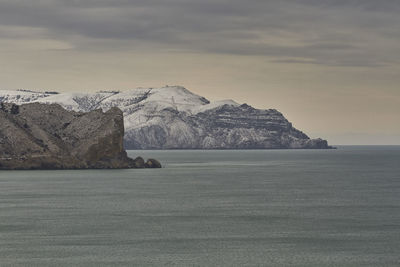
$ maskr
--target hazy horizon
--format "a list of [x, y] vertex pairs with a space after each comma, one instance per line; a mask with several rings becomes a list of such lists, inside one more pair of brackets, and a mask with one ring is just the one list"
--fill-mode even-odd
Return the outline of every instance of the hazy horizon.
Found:
[[123, 90], [141, 87], [160, 87], [167, 84], [184, 86], [192, 92], [212, 100], [230, 99], [262, 109], [277, 108], [297, 128], [314, 138], [320, 137], [328, 140], [330, 144], [400, 145], [400, 31], [399, 2], [393, 0], [373, 1], [303, 0], [264, 1], [212, 0], [199, 1], [191, 0], [80, 0], [44, 0], [36, 2], [25, 0], [0, 0], [0, 88], [91, 92], [110, 89]]

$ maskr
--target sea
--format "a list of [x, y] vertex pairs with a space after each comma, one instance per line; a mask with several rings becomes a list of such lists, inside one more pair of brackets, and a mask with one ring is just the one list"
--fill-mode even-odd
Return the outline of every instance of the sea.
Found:
[[195, 150], [129, 151], [131, 157], [157, 158], [163, 165], [163, 169], [31, 171], [0, 171], [0, 266], [400, 266], [400, 146], [340, 146], [333, 150]]

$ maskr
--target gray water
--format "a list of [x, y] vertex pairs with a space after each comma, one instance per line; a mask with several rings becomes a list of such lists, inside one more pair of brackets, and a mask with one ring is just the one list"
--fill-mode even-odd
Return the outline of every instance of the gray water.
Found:
[[129, 151], [132, 157], [139, 155], [158, 158], [166, 168], [149, 170], [4, 171], [0, 172], [0, 266], [295, 266], [400, 266], [400, 147], [341, 147], [337, 150], [174, 151]]

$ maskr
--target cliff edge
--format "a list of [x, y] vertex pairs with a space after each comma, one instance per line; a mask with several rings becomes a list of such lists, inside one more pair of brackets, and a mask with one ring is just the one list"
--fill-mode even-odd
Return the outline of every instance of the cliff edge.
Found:
[[134, 160], [129, 158], [123, 147], [124, 127], [123, 113], [120, 109], [115, 107], [110, 109], [105, 113], [100, 109], [85, 113], [66, 110], [58, 104], [50, 104], [32, 103], [19, 106], [14, 104], [0, 103], [0, 169], [81, 169], [94, 168], [98, 169], [109, 168], [143, 168], [147, 165], [140, 163], [144, 160], [140, 158]]

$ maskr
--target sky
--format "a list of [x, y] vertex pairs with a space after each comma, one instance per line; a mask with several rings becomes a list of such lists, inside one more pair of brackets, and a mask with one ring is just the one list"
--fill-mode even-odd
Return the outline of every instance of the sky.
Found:
[[122, 90], [140, 87], [160, 87], [166, 85], [182, 85], [195, 93], [212, 100], [230, 99], [264, 109], [275, 108], [282, 112], [294, 125], [312, 137], [321, 137], [333, 144], [400, 144], [400, 2], [395, 0], [176, 0], [0, 0], [0, 88], [89, 92], [112, 89]]

